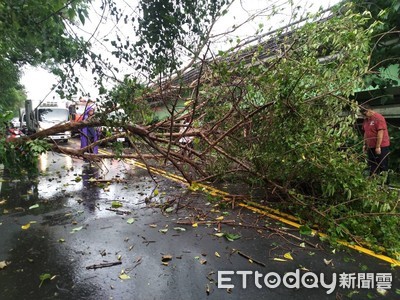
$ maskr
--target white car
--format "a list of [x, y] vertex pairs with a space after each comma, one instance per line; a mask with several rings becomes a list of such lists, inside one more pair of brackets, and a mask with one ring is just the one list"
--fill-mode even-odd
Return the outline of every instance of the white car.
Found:
[[21, 127], [21, 123], [19, 119], [19, 117], [14, 117], [11, 121], [12, 127], [15, 128], [19, 128]]

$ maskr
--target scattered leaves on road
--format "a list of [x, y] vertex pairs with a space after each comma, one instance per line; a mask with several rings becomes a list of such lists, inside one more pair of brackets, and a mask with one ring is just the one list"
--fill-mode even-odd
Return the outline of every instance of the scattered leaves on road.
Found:
[[135, 221], [135, 219], [133, 218], [129, 218], [127, 221], [128, 224], [133, 224]]
[[219, 253], [216, 251], [215, 254], [216, 257], [220, 258], [221, 257]]

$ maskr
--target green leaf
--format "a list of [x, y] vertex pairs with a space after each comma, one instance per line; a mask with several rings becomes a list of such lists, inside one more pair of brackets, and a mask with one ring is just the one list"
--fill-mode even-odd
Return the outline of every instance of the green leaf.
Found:
[[39, 204], [35, 204], [29, 207], [30, 211], [32, 209], [39, 208]]
[[169, 207], [165, 209], [165, 212], [170, 213], [174, 211], [174, 208], [173, 207]]
[[82, 10], [79, 10], [78, 12], [79, 18], [83, 26], [84, 24], [85, 26], [85, 17], [83, 13], [82, 14]]
[[241, 238], [241, 235], [237, 234], [225, 233], [225, 235], [224, 235], [227, 240], [232, 242], [233, 241]]
[[112, 205], [111, 203], [112, 208], [118, 208], [123, 206], [123, 204], [121, 202], [117, 201], [112, 201]]
[[354, 295], [360, 294], [359, 293], [359, 291], [355, 291], [357, 290], [353, 291], [352, 291], [347, 294], [347, 297], [350, 298]]
[[121, 280], [126, 280], [130, 279], [130, 276], [124, 273], [125, 274], [120, 274], [119, 277]]
[[42, 273], [39, 277], [40, 281], [41, 281], [39, 287], [40, 288], [45, 280], [50, 280], [51, 276], [51, 274], [45, 273], [43, 275]]
[[380, 295], [385, 296], [388, 292], [388, 290], [384, 289], [377, 288], [378, 295], [379, 293]]
[[78, 232], [79, 231], [83, 229], [83, 226], [78, 227], [74, 228], [73, 228], [71, 232], [72, 233]]
[[300, 226], [299, 230], [300, 234], [305, 235], [311, 236], [312, 234], [312, 230], [309, 226], [305, 225], [301, 225], [303, 226]]
[[198, 184], [194, 182], [187, 188], [191, 191], [196, 191], [200, 189], [200, 188], [199, 184]]
[[128, 224], [133, 224], [135, 221], [135, 219], [133, 218], [129, 218], [127, 221]]
[[183, 232], [187, 230], [186, 229], [182, 227], [174, 227], [173, 229], [177, 231]]
[[215, 233], [214, 235], [218, 237], [222, 237], [226, 234], [221, 232], [219, 233]]

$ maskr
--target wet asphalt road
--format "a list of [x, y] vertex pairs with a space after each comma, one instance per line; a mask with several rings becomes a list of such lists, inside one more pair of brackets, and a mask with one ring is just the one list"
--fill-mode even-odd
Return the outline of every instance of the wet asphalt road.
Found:
[[[346, 249], [333, 253], [330, 247], [316, 238], [308, 237], [306, 243], [282, 233], [265, 230], [265, 225], [296, 235], [296, 231], [265, 217], [244, 209], [215, 206], [212, 198], [200, 192], [191, 192], [183, 185], [158, 176], [154, 182], [146, 171], [130, 164], [116, 161], [106, 161], [100, 164], [90, 164], [61, 155], [48, 153], [42, 157], [39, 165], [42, 175], [25, 181], [11, 181], [4, 178], [1, 183], [0, 204], [0, 299], [255, 299], [400, 299], [400, 268], [393, 268], [386, 262]], [[218, 271], [247, 271], [252, 273], [247, 276], [246, 288], [243, 288], [243, 276], [236, 274], [222, 276], [224, 285], [233, 284], [235, 288], [217, 288]], [[362, 281], [363, 289], [352, 286], [345, 288], [339, 287], [339, 277], [341, 273], [349, 274], [354, 273], [354, 284]], [[391, 275], [391, 288], [383, 291], [388, 293], [383, 297], [378, 291], [376, 284], [379, 276], [386, 278]], [[296, 280], [290, 288], [283, 285], [284, 275], [293, 271], [292, 279]], [[214, 235], [220, 231], [240, 238], [233, 241]], [[231, 225], [215, 222], [218, 217], [223, 217], [225, 222], [236, 221]], [[255, 271], [262, 273], [257, 287], [255, 280]], [[321, 286], [320, 275], [325, 274], [326, 287]], [[197, 226], [179, 224], [200, 220]], [[42, 274], [49, 274], [50, 279], [45, 279], [40, 287]], [[337, 273], [337, 284], [328, 286], [333, 280], [333, 275]], [[123, 206], [116, 208], [111, 206], [116, 200]], [[308, 272], [313, 272], [316, 276], [301, 277]], [[97, 268], [108, 263], [116, 263], [112, 266]], [[282, 281], [279, 286], [273, 287], [278, 279]], [[7, 266], [1, 268], [1, 262], [7, 262]], [[206, 220], [213, 221], [207, 225]]]

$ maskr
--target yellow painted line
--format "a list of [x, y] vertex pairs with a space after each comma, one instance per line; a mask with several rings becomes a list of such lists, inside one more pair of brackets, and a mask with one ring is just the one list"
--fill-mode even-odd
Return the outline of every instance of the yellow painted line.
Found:
[[[338, 243], [345, 246], [374, 257], [387, 262], [395, 266], [400, 266], [400, 261], [384, 255], [378, 254], [371, 250], [366, 248], [355, 245], [350, 244], [349, 242], [338, 240]], [[241, 206], [258, 213], [269, 217], [270, 218], [277, 220], [281, 222], [292, 226], [296, 228], [300, 228], [301, 224], [297, 223], [276, 215], [267, 212], [261, 209], [250, 206], [240, 202], [239, 206]], [[312, 230], [312, 235], [318, 235], [322, 237], [327, 237], [327, 235], [318, 231]]]
[[[249, 205], [242, 203], [237, 204], [242, 207], [244, 207], [257, 213], [265, 215], [273, 219], [277, 220], [281, 222], [292, 226], [296, 228], [300, 228], [301, 226], [301, 225], [297, 223], [277, 215], [269, 213], [261, 209]], [[315, 235], [315, 232], [313, 232], [313, 235]]]
[[[292, 220], [298, 220], [297, 218], [288, 214], [283, 213], [277, 210], [264, 206], [257, 204], [258, 208], [249, 205], [244, 203], [239, 203], [238, 205], [245, 208], [279, 221], [283, 223], [299, 229], [302, 225]], [[376, 253], [369, 249], [359, 246], [350, 244], [349, 242], [339, 240], [338, 243], [342, 245], [368, 255], [387, 262], [395, 266], [400, 266], [400, 261], [384, 255]], [[152, 167], [148, 168], [154, 173], [176, 182], [179, 182], [187, 186], [190, 186], [183, 177], [173, 174], [163, 170]], [[206, 192], [214, 196], [228, 196], [229, 193], [222, 191], [210, 186], [203, 184], [196, 184], [200, 188], [199, 190]], [[133, 159], [124, 159], [132, 164], [146, 170], [147, 169], [146, 165], [137, 161]], [[318, 231], [312, 230], [312, 235], [318, 235], [321, 237], [327, 237], [327, 235]], [[106, 154], [110, 154], [112, 153], [103, 150], [99, 150], [100, 153]]]
[[271, 213], [286, 219], [291, 220], [295, 222], [300, 222], [302, 221], [298, 218], [294, 216], [290, 215], [286, 213], [280, 212], [279, 210], [268, 207], [251, 201], [244, 201], [245, 203], [246, 204], [251, 207], [259, 208], [264, 211]]

